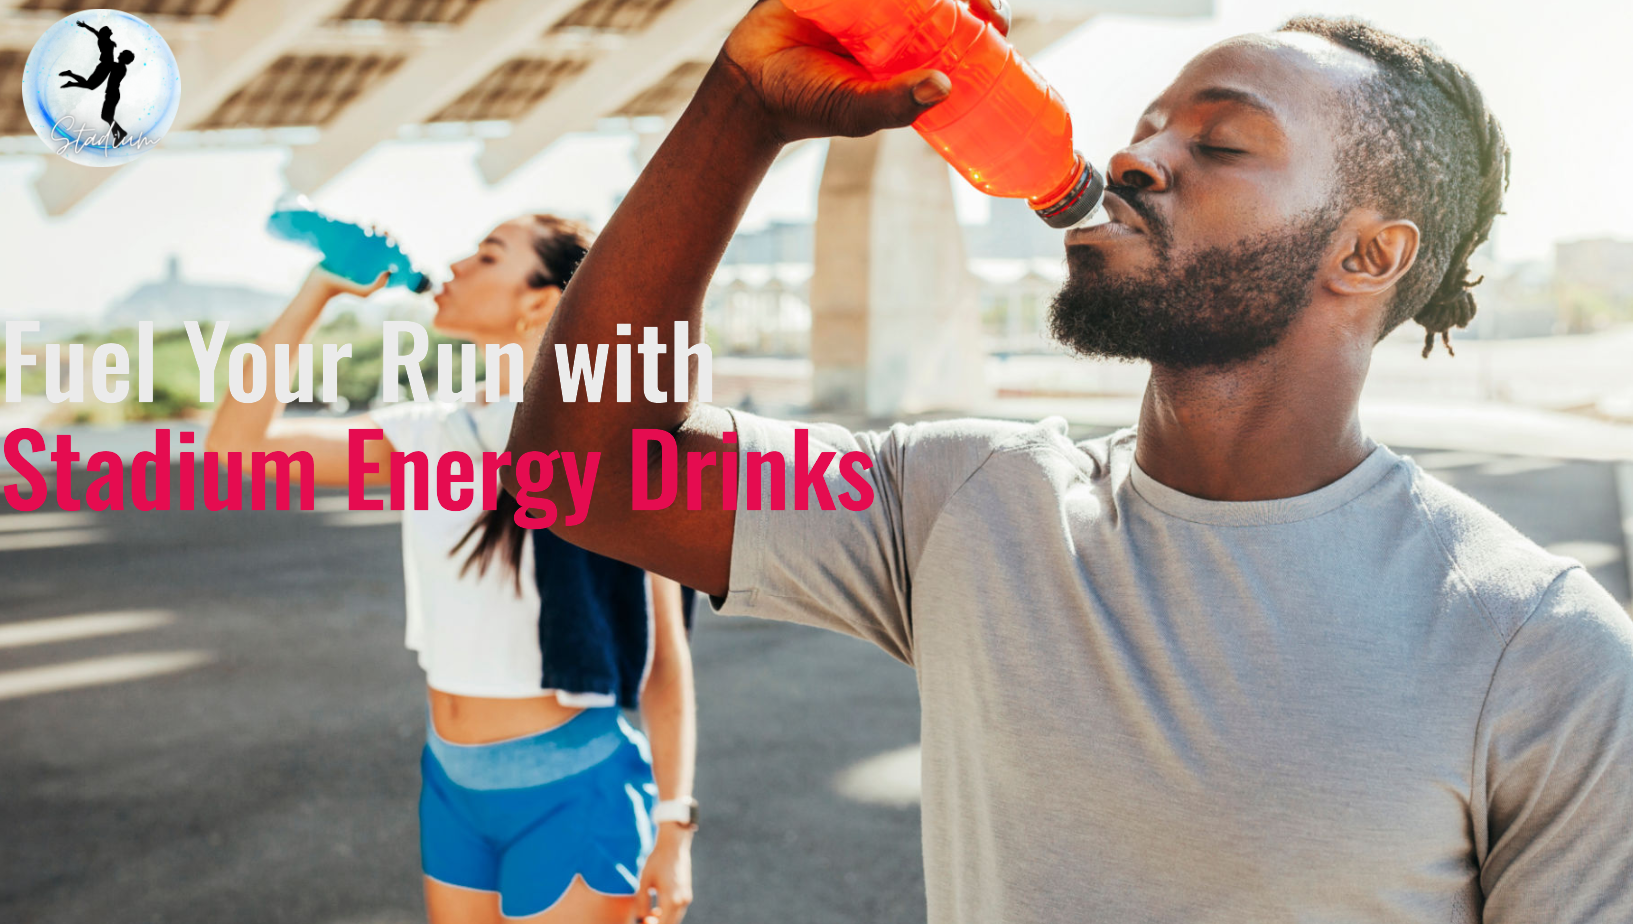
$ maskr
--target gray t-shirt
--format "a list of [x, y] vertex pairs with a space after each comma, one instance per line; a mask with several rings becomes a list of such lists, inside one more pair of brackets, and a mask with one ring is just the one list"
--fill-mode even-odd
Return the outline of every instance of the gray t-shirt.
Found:
[[[865, 511], [794, 509], [790, 483], [785, 511], [743, 509], [737, 514], [729, 592], [717, 611], [818, 625], [869, 640], [916, 669], [922, 705], [923, 837], [929, 920], [943, 924], [1098, 922], [1494, 922], [1512, 924], [1630, 921], [1632, 913], [1632, 627], [1621, 607], [1574, 561], [1549, 555], [1483, 507], [1382, 446], [1341, 480], [1304, 496], [1266, 502], [1210, 502], [1166, 488], [1133, 465], [1134, 431], [1074, 444], [1056, 418], [1036, 425], [963, 420], [864, 434], [735, 414], [742, 453], [776, 451], [795, 469], [794, 427], [809, 426], [811, 460], [824, 451], [868, 453], [875, 500]], [[832, 466], [832, 493], [854, 491]]]

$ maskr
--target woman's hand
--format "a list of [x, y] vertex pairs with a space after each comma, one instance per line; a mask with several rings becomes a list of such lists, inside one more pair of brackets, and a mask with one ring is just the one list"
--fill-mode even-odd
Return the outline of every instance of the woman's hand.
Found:
[[777, 0], [765, 0], [750, 11], [734, 29], [723, 47], [720, 60], [738, 71], [769, 117], [773, 131], [781, 142], [836, 135], [856, 137], [910, 124], [924, 111], [949, 95], [951, 85], [948, 76], [932, 70], [913, 71], [882, 81], [875, 80], [824, 31], [793, 13]]
[[304, 283], [304, 288], [316, 293], [326, 300], [340, 294], [347, 294], [364, 298], [385, 287], [390, 276], [388, 271], [382, 272], [374, 281], [364, 284], [359, 284], [324, 269], [322, 265], [316, 265], [310, 273]]
[[[648, 858], [641, 874], [638, 893], [639, 911], [643, 924], [679, 924], [692, 900], [691, 845], [693, 833], [677, 824], [665, 823], [660, 825], [655, 847]], [[649, 911], [649, 897], [653, 889], [658, 899], [658, 908], [652, 915]]]

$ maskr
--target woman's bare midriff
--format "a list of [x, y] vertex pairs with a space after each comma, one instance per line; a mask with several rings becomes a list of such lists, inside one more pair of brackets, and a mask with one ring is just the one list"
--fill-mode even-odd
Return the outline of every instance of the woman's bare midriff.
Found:
[[563, 705], [554, 694], [519, 699], [460, 696], [429, 688], [428, 692], [434, 729], [440, 738], [455, 744], [483, 744], [531, 735], [562, 725], [581, 712], [581, 708]]

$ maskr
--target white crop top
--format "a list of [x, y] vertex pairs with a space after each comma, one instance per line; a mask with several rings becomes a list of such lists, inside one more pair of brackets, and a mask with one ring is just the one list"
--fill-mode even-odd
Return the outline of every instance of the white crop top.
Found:
[[[493, 562], [482, 578], [475, 567], [464, 576], [459, 573], [472, 545], [452, 556], [450, 552], [482, 514], [482, 492], [475, 483], [469, 510], [447, 511], [438, 502], [436, 479], [439, 457], [450, 451], [465, 451], [472, 459], [475, 482], [482, 476], [484, 451], [504, 452], [516, 403], [505, 399], [488, 404], [450, 401], [402, 402], [372, 410], [369, 415], [398, 452], [425, 452], [430, 497], [427, 510], [406, 509], [401, 520], [407, 620], [405, 645], [416, 652], [430, 687], [453, 695], [500, 698], [530, 698], [552, 693], [566, 706], [590, 708], [616, 705], [616, 696], [604, 693], [579, 693], [542, 689], [542, 659], [538, 631], [541, 602], [534, 577], [533, 534], [526, 533], [517, 586], [501, 561]], [[405, 507], [414, 506], [414, 485], [406, 484]]]

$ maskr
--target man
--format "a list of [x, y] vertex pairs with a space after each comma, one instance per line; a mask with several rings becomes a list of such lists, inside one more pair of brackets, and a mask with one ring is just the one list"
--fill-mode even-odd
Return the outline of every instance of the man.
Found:
[[83, 22], [77, 20], [77, 25], [93, 33], [98, 39], [101, 62], [89, 78], [82, 78], [70, 71], [62, 71], [59, 75], [70, 78], [61, 87], [93, 90], [107, 81], [100, 118], [109, 125], [113, 147], [118, 147], [129, 134], [116, 120], [117, 109], [121, 98], [121, 85], [135, 59], [134, 53], [128, 49], [121, 52], [116, 60], [113, 53], [115, 47], [110, 27], [104, 26], [99, 29], [93, 29]]
[[[917, 669], [922, 705], [924, 851], [931, 922], [1157, 921], [1614, 922], [1631, 918], [1632, 636], [1628, 617], [1576, 562], [1548, 555], [1483, 508], [1363, 435], [1356, 406], [1374, 343], [1410, 318], [1438, 337], [1473, 314], [1465, 263], [1497, 213], [1507, 170], [1503, 137], [1467, 74], [1432, 51], [1351, 21], [1304, 19], [1275, 34], [1235, 38], [1202, 52], [1143, 113], [1132, 142], [1108, 161], [1110, 225], [1066, 234], [1070, 277], [1053, 310], [1058, 336], [1081, 352], [1150, 360], [1153, 370], [1137, 429], [1074, 445], [1063, 425], [960, 421], [857, 434], [832, 426], [800, 427], [702, 405], [563, 401], [552, 346], [543, 350], [513, 431], [511, 450], [602, 451], [601, 484], [586, 520], [563, 536], [711, 593], [720, 611], [816, 624], [869, 639]], [[905, 125], [950, 92], [946, 77], [926, 71], [875, 83], [775, 2], [763, 2], [735, 29], [690, 106], [591, 250], [547, 332], [550, 345], [610, 342], [615, 323], [698, 330], [702, 294], [745, 205], [784, 142]], [[870, 506], [772, 510], [765, 475], [761, 508], [631, 510], [633, 429], [672, 430], [680, 452], [769, 451], [867, 454]], [[701, 497], [718, 498], [722, 473], [711, 467]], [[832, 496], [853, 488], [832, 467]], [[650, 456], [649, 486], [669, 456]], [[567, 511], [568, 484], [551, 495]]]

